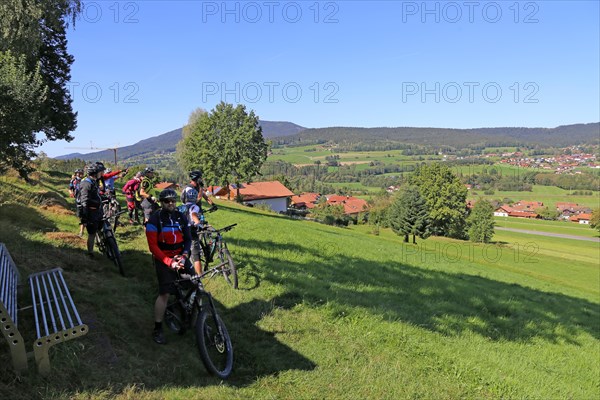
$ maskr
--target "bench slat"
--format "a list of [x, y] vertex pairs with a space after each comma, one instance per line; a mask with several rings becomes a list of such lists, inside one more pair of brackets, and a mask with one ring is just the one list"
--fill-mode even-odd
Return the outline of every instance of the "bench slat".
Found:
[[17, 326], [17, 308], [16, 293], [18, 281], [18, 275], [13, 261], [4, 245], [0, 243], [0, 287], [2, 295], [0, 299], [4, 305], [14, 324]]
[[34, 314], [38, 338], [46, 337], [58, 332], [67, 330], [83, 324], [75, 306], [60, 268], [51, 270], [33, 274], [29, 277], [34, 303]]

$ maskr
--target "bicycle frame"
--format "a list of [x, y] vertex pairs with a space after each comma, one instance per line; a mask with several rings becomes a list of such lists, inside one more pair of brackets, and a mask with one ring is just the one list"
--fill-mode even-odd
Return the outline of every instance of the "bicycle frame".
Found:
[[[180, 321], [190, 327], [196, 323], [192, 319], [201, 312], [203, 308], [207, 306], [214, 310], [213, 317], [214, 322], [220, 329], [220, 325], [216, 319], [217, 311], [211, 294], [204, 289], [201, 279], [209, 273], [205, 271], [205, 273], [188, 278], [180, 279], [173, 281], [177, 291], [176, 297], [178, 302], [182, 307], [185, 313], [185, 321]], [[186, 290], [182, 286], [183, 282], [192, 282], [192, 287]], [[192, 305], [190, 299], [195, 292], [195, 294]], [[207, 304], [206, 306], [202, 300], [203, 298], [207, 299]], [[222, 334], [221, 330], [219, 333]]]
[[[206, 264], [205, 268], [208, 268], [208, 264], [214, 259], [214, 255], [221, 252], [226, 245], [223, 239], [221, 232], [227, 232], [238, 224], [233, 224], [217, 230], [204, 230], [199, 232], [200, 240], [200, 245], [204, 254]], [[219, 268], [227, 264], [227, 260], [216, 266], [206, 270], [205, 274], [211, 273], [215, 274]]]

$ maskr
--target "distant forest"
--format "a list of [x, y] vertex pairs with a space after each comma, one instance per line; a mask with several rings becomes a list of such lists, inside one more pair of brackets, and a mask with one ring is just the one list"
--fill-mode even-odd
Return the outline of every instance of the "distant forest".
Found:
[[299, 146], [330, 143], [338, 144], [336, 151], [382, 151], [398, 149], [405, 150], [408, 155], [421, 154], [426, 154], [432, 150], [443, 151], [447, 153], [453, 153], [462, 149], [477, 151], [489, 147], [521, 147], [531, 149], [542, 147], [564, 147], [583, 144], [594, 145], [600, 144], [600, 123], [566, 125], [553, 128], [488, 128], [466, 129], [416, 128], [367, 128], [337, 127], [313, 129], [307, 129], [297, 134], [283, 137], [276, 137], [272, 139], [273, 147], [288, 146]]

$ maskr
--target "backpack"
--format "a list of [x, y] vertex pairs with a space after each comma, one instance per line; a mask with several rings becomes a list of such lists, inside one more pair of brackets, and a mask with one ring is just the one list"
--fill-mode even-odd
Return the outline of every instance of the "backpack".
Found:
[[189, 212], [189, 206], [187, 204], [183, 204], [179, 206], [178, 205], [177, 209], [179, 212], [187, 216], [188, 216]]

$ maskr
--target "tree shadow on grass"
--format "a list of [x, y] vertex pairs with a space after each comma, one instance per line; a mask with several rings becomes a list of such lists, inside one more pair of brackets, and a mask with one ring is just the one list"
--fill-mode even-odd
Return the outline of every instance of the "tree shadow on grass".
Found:
[[[584, 332], [600, 340], [600, 305], [586, 300], [558, 293], [545, 292], [516, 284], [507, 283], [468, 274], [443, 272], [415, 267], [398, 262], [381, 263], [366, 259], [345, 256], [344, 252], [327, 246], [306, 247], [298, 244], [283, 244], [260, 240], [240, 239], [235, 242], [240, 255], [246, 258], [248, 263], [260, 265], [263, 275], [262, 279], [283, 285], [289, 291], [303, 293], [305, 301], [320, 303], [326, 300], [342, 307], [359, 307], [369, 309], [392, 320], [398, 319], [443, 335], [454, 336], [469, 332], [477, 334], [492, 340], [504, 340], [524, 342], [540, 339], [553, 343], [563, 342], [578, 344], [577, 337]], [[319, 262], [307, 262], [302, 260], [305, 253]], [[281, 254], [298, 254], [296, 260], [290, 257], [282, 259]]]
[[[209, 374], [201, 362], [192, 330], [181, 336], [167, 331], [168, 346], [157, 346], [151, 340], [152, 315], [157, 283], [148, 252], [144, 250], [128, 250], [125, 261], [130, 279], [122, 278], [109, 260], [102, 256], [90, 260], [83, 256], [82, 248], [58, 247], [53, 244], [31, 239], [21, 231], [12, 233], [13, 241], [8, 247], [25, 282], [28, 274], [59, 266], [64, 270], [65, 278], [83, 321], [91, 330], [82, 338], [57, 345], [51, 351], [52, 379], [44, 379], [35, 372], [34, 364], [30, 361], [30, 372], [20, 379], [13, 373], [7, 346], [0, 346], [0, 359], [4, 364], [1, 368], [0, 393], [10, 393], [12, 398], [41, 398], [40, 392], [66, 395], [87, 392], [120, 393], [128, 387], [141, 385], [146, 390], [189, 387], [201, 387], [217, 385], [220, 381]], [[217, 302], [217, 307], [228, 328], [234, 347], [234, 373], [224, 384], [241, 387], [255, 383], [257, 379], [290, 370], [311, 370], [316, 367], [314, 363], [279, 340], [276, 335], [281, 333], [260, 329], [258, 322], [275, 310], [290, 309], [301, 301], [300, 296], [287, 293], [270, 300], [254, 300], [228, 308]], [[26, 330], [25, 337], [29, 348], [34, 338], [33, 318], [30, 312], [21, 314], [20, 329]], [[21, 292], [27, 304], [28, 287]], [[40, 260], [39, 254], [44, 254], [44, 259]]]

